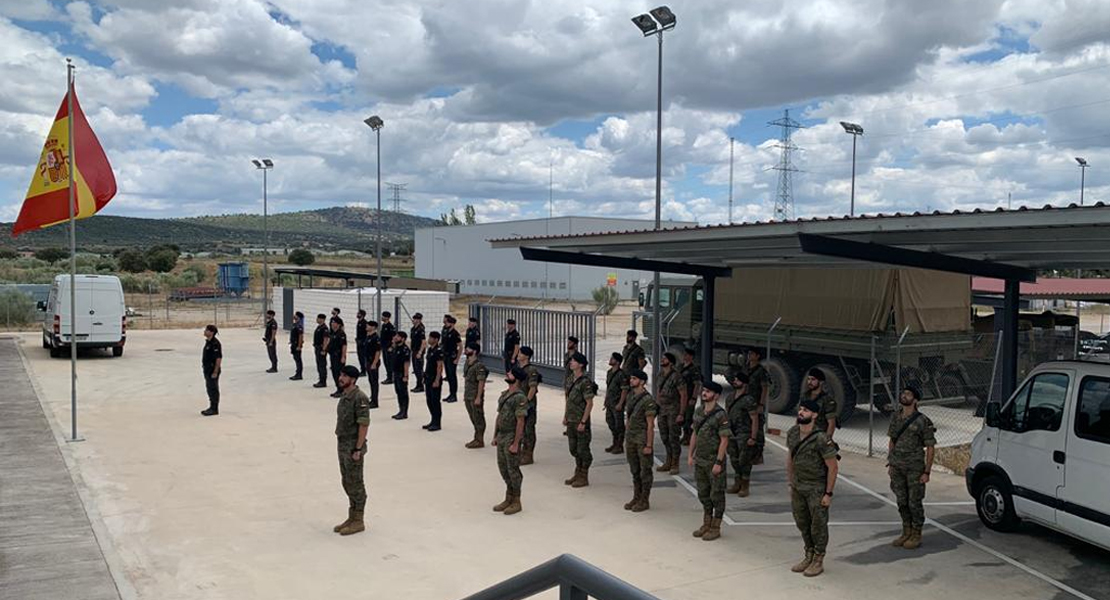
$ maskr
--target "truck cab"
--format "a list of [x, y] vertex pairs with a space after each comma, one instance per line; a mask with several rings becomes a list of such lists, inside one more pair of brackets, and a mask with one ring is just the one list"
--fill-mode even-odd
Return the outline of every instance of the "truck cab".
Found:
[[1027, 377], [1012, 396], [1004, 402], [988, 404], [983, 428], [972, 441], [970, 465], [966, 472], [967, 489], [975, 501], [979, 517], [987, 527], [1000, 531], [1013, 531], [1025, 519], [1110, 550], [1110, 494], [1106, 485], [1110, 478], [1110, 365], [1075, 361], [1058, 361], [1040, 364]]

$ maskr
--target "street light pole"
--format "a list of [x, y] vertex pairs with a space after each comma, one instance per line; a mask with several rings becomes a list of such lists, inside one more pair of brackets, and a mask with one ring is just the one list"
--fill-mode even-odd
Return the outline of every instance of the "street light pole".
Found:
[[268, 226], [268, 171], [272, 169], [274, 165], [273, 161], [268, 158], [251, 160], [256, 168], [263, 171], [264, 233], [264, 250], [263, 254], [264, 264], [263, 287], [263, 305], [262, 309], [263, 319], [270, 306], [268, 292], [268, 261], [270, 241], [270, 236]]
[[[1076, 299], [1076, 317], [1077, 319], [1076, 332], [1074, 343], [1074, 355], [1077, 360], [1079, 356], [1080, 345], [1079, 341], [1081, 329], [1081, 301]], [[1081, 183], [1080, 206], [1084, 206], [1085, 171], [1089, 166], [1087, 159], [1080, 157], [1074, 157], [1081, 170]], [[1077, 268], [1076, 275], [1077, 280], [1082, 278], [1082, 271]]]
[[363, 120], [376, 134], [377, 185], [376, 232], [376, 244], [377, 272], [375, 284], [376, 313], [380, 318], [382, 307], [381, 289], [382, 283], [382, 222], [381, 199], [381, 165], [380, 142], [380, 131], [384, 124], [383, 120], [376, 115]]
[[856, 154], [857, 138], [863, 134], [863, 129], [860, 125], [841, 121], [841, 124], [847, 134], [852, 135], [853, 142], [852, 149], [852, 166], [851, 185], [850, 208], [850, 216], [854, 216], [854, 201], [855, 189], [856, 167]]
[[728, 217], [728, 221], [730, 225], [733, 223], [733, 202], [734, 150], [734, 137], [730, 137], [730, 161], [729, 178]]

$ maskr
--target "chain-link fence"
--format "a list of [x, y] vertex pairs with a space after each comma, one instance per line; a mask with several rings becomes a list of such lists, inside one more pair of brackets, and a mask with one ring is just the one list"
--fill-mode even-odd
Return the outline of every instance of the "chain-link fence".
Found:
[[[14, 286], [0, 286], [0, 316], [4, 330], [15, 331], [36, 328], [41, 325], [44, 313], [36, 308], [36, 297], [28, 291]], [[43, 286], [48, 292], [49, 286]]]

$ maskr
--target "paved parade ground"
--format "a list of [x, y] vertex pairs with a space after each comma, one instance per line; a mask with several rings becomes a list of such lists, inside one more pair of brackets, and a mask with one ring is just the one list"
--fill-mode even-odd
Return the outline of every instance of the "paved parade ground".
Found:
[[[708, 544], [689, 535], [701, 522], [701, 508], [693, 494], [688, 466], [678, 478], [657, 474], [649, 512], [633, 514], [621, 508], [632, 492], [625, 458], [603, 453], [610, 440], [599, 401], [594, 413], [594, 464], [587, 489], [572, 489], [562, 483], [574, 470], [560, 428], [562, 390], [544, 385], [539, 398], [539, 440], [535, 465], [524, 467], [523, 512], [510, 518], [489, 510], [505, 494], [492, 448], [464, 450], [471, 433], [462, 402], [445, 405], [443, 431], [428, 434], [422, 395], [413, 394], [408, 422], [388, 419], [396, 408], [392, 388], [382, 387], [382, 408], [372, 412], [367, 476], [367, 532], [347, 538], [334, 534], [331, 527], [345, 518], [347, 502], [340, 486], [334, 441], [335, 401], [306, 381], [290, 382], [291, 360], [280, 354], [280, 374], [263, 373], [268, 366], [258, 330], [223, 330], [224, 360], [220, 416], [204, 419], [198, 412], [207, 406], [200, 370], [201, 331], [130, 331], [124, 357], [95, 354], [80, 359], [80, 443], [59, 445], [71, 473], [60, 460], [42, 467], [72, 478], [122, 599], [455, 599], [485, 588], [562, 553], [572, 553], [664, 599], [796, 598], [803, 595], [864, 600], [962, 598], [1110, 598], [1110, 554], [1031, 525], [1011, 536], [992, 533], [979, 525], [960, 476], [935, 473], [926, 498], [930, 523], [921, 550], [908, 551], [888, 545], [901, 529], [880, 461], [846, 454], [831, 513], [831, 540], [824, 576], [809, 580], [788, 570], [801, 556], [801, 539], [791, 520], [780, 439], [771, 437], [766, 464], [755, 469], [751, 498], [730, 497], [722, 539]], [[35, 334], [18, 337], [30, 382], [58, 439], [69, 432], [69, 361], [49, 359]], [[20, 573], [11, 570], [12, 542], [0, 531], [0, 598]], [[4, 464], [37, 448], [0, 443]], [[489, 419], [504, 382], [492, 374], [487, 395]], [[5, 390], [26, 379], [18, 369], [2, 370]], [[36, 396], [4, 394], [0, 403], [31, 406]], [[43, 501], [54, 502], [56, 487], [42, 489]]]

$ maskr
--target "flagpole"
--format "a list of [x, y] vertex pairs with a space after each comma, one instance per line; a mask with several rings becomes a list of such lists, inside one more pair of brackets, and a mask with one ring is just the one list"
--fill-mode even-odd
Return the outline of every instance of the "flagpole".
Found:
[[76, 271], [75, 199], [76, 191], [75, 175], [76, 171], [74, 140], [74, 67], [71, 59], [67, 58], [67, 105], [68, 119], [67, 123], [69, 175], [68, 191], [70, 259], [70, 334], [71, 380], [71, 442], [81, 441], [78, 437], [77, 414], [77, 364], [76, 295], [75, 291]]

